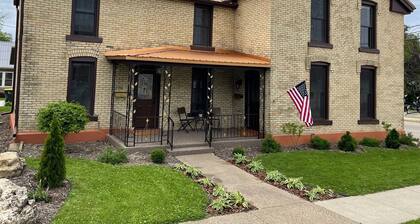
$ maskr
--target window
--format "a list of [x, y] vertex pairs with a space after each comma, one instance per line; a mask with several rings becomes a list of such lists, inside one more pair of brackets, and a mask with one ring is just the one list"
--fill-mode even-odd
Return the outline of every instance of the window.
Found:
[[7, 73], [5, 73], [4, 84], [3, 86], [7, 86], [9, 87], [13, 85], [13, 73], [9, 72]]
[[376, 119], [376, 69], [372, 67], [362, 67], [361, 73], [360, 84], [360, 121], [372, 121], [377, 122]]
[[73, 4], [72, 27], [72, 35], [94, 36], [98, 36], [98, 31], [99, 9], [99, 0], [73, 0]]
[[72, 102], [78, 103], [86, 107], [87, 110], [90, 115], [94, 114], [95, 89], [96, 83], [96, 58], [80, 57], [82, 58], [74, 58], [70, 59], [69, 68], [68, 89], [67, 101]]
[[311, 67], [310, 78], [310, 100], [313, 119], [315, 124], [332, 124], [331, 121], [328, 121], [329, 117], [328, 113], [329, 87], [329, 64], [325, 63], [313, 63]]
[[195, 4], [194, 24], [193, 45], [193, 46], [202, 47], [211, 47], [212, 43], [212, 37], [213, 15], [213, 8], [212, 6]]
[[361, 48], [370, 49], [375, 49], [376, 47], [376, 4], [372, 2], [364, 1], [363, 2], [361, 12], [361, 29], [360, 44]]
[[311, 7], [311, 42], [318, 43], [329, 43], [329, 0], [312, 0]]

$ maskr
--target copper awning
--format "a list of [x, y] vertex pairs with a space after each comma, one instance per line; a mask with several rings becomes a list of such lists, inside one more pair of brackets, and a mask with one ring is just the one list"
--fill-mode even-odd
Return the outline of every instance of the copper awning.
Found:
[[136, 49], [112, 51], [105, 52], [105, 55], [108, 60], [142, 61], [149, 62], [170, 63], [181, 64], [204, 65], [229, 66], [236, 67], [245, 67], [268, 68], [271, 66], [270, 59], [264, 57], [246, 54], [234, 51], [219, 49], [214, 50], [216, 51], [207, 51], [193, 50], [188, 47], [172, 46], [161, 46], [163, 47]]

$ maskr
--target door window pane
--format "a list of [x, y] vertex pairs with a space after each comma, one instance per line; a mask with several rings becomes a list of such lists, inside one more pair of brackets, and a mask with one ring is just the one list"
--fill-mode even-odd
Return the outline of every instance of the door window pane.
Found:
[[328, 120], [328, 110], [327, 106], [328, 94], [328, 65], [312, 65], [311, 69], [310, 82], [310, 99], [312, 114], [314, 120]]
[[153, 98], [153, 74], [140, 74], [138, 80], [139, 78], [138, 84], [137, 99], [144, 100], [152, 100]]
[[87, 111], [91, 114], [93, 114], [94, 91], [95, 85], [94, 81], [95, 81], [96, 70], [95, 66], [95, 62], [74, 61], [70, 63], [71, 68], [70, 69], [70, 74], [68, 88], [68, 101], [78, 103], [86, 107]]

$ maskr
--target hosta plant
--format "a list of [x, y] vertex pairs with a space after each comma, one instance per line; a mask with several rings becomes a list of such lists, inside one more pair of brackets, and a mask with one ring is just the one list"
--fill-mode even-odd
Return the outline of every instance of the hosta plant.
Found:
[[235, 206], [247, 208], [249, 207], [249, 203], [245, 200], [244, 196], [239, 192], [235, 192], [233, 193], [229, 193], [229, 196], [230, 200], [233, 204]]
[[203, 186], [206, 187], [211, 187], [215, 186], [214, 182], [208, 178], [204, 178], [197, 181], [197, 182]]
[[280, 183], [288, 178], [277, 170], [276, 170], [274, 171], [267, 172], [265, 179], [267, 181], [278, 183]]
[[283, 182], [289, 190], [290, 189], [294, 189], [303, 190], [305, 187], [303, 183], [302, 184], [302, 180], [303, 178], [301, 177], [299, 178], [288, 178], [284, 181]]
[[226, 195], [226, 191], [225, 190], [222, 186], [218, 185], [213, 189], [212, 195], [216, 197], [226, 196], [224, 195]]
[[211, 202], [210, 207], [219, 212], [220, 212], [228, 208], [230, 208], [232, 207], [230, 202], [228, 198], [224, 197], [221, 197]]
[[252, 161], [250, 164], [249, 163], [247, 167], [249, 168], [251, 172], [256, 173], [260, 172], [264, 170], [264, 167], [261, 161], [255, 160], [256, 161]]
[[250, 160], [245, 156], [241, 154], [234, 154], [234, 159], [235, 163], [239, 165], [240, 164], [246, 164], [250, 162]]
[[177, 163], [174, 167], [174, 169], [178, 171], [183, 172], [187, 169], [187, 165], [183, 163]]
[[309, 200], [312, 201], [317, 200], [319, 199], [321, 195], [323, 195], [327, 193], [327, 190], [322, 188], [319, 186], [318, 186], [314, 188], [309, 191], [306, 191], [306, 196], [308, 196]]
[[194, 167], [190, 166], [187, 166], [185, 170], [185, 174], [189, 176], [194, 179], [196, 179], [200, 177], [201, 175], [202, 177], [202, 172], [198, 169]]

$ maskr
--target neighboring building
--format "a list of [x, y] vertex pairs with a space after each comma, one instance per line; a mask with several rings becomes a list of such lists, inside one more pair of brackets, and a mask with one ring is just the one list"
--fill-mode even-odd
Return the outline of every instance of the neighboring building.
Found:
[[[303, 80], [307, 81], [310, 92], [315, 126], [306, 129], [302, 140], [307, 142], [314, 133], [335, 142], [344, 131], [351, 131], [356, 137], [370, 136], [382, 138], [385, 134], [379, 122], [386, 121], [403, 130], [404, 54], [404, 15], [412, 12], [416, 7], [408, 0], [314, 0], [294, 1], [264, 0], [128, 0], [124, 1], [110, 0], [35, 0], [31, 1], [15, 0], [19, 14], [17, 69], [18, 73], [13, 121], [18, 141], [42, 142], [41, 134], [36, 131], [36, 113], [49, 102], [68, 100], [85, 105], [91, 118], [87, 131], [68, 137], [69, 141], [88, 141], [104, 139], [108, 133], [128, 146], [139, 145], [150, 142], [162, 142], [176, 145], [195, 141], [210, 142], [224, 138], [261, 137], [269, 133], [285, 144], [288, 139], [281, 134], [281, 124], [298, 121], [297, 112], [287, 93], [289, 89]], [[183, 109], [196, 118], [181, 120], [178, 115]], [[204, 131], [185, 132], [176, 130], [190, 125]], [[209, 113], [214, 115], [212, 122], [207, 118]]]
[[14, 71], [14, 67], [12, 57], [12, 50], [14, 47], [14, 43], [12, 42], [6, 42], [0, 41], [0, 90], [2, 90], [5, 88], [14, 86], [13, 85]]

